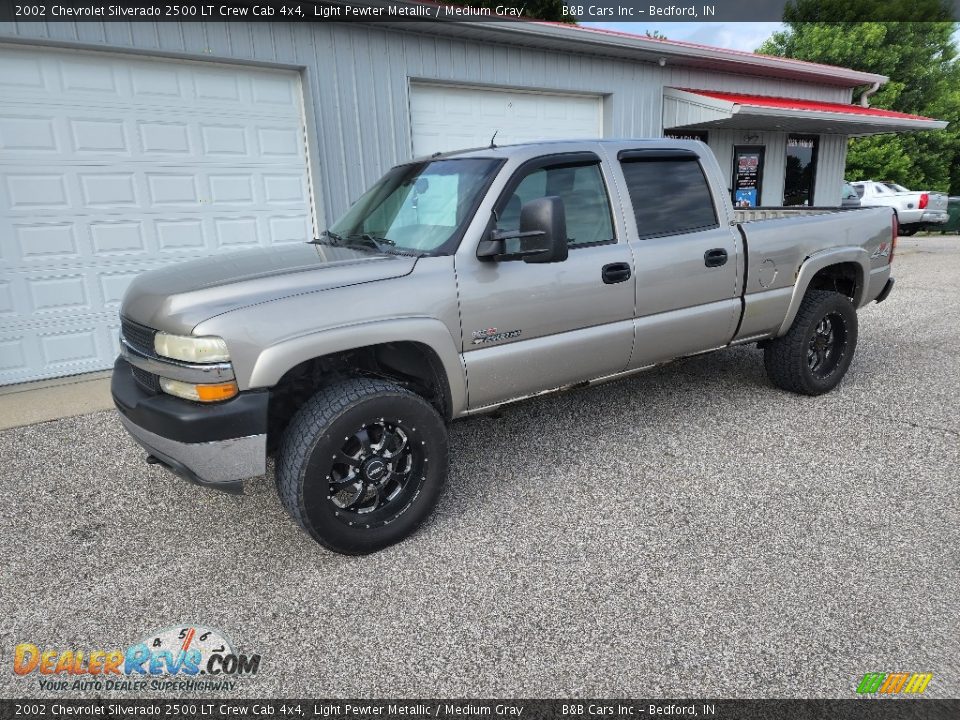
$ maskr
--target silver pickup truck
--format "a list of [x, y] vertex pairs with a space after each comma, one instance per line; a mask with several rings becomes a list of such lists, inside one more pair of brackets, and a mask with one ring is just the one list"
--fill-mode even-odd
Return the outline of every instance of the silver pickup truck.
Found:
[[301, 244], [257, 249], [193, 261], [138, 276], [121, 304], [122, 352], [113, 373], [112, 392], [124, 426], [156, 461], [193, 482], [239, 493], [243, 479], [264, 474], [268, 455], [275, 454], [277, 491], [291, 516], [323, 546], [349, 555], [372, 552], [407, 537], [429, 515], [438, 498], [448, 469], [447, 422], [541, 393], [618, 378], [685, 356], [745, 343], [760, 346], [771, 383], [788, 391], [816, 396], [835, 387], [849, 368], [858, 338], [857, 309], [889, 295], [896, 230], [892, 209], [733, 209], [720, 167], [706, 145], [686, 140], [624, 140], [542, 143], [464, 151], [417, 160], [391, 169], [319, 238]]

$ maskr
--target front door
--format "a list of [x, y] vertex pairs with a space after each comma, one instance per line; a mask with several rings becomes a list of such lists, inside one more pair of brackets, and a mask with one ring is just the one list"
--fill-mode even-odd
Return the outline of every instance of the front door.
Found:
[[460, 303], [463, 351], [468, 380], [469, 408], [475, 409], [626, 369], [633, 342], [634, 280], [630, 249], [616, 229], [607, 189], [611, 184], [597, 156], [591, 152], [548, 156], [523, 164], [509, 182], [495, 209], [498, 230], [517, 230], [521, 206], [532, 199], [558, 195], [564, 202], [570, 251], [567, 261], [547, 264], [529, 264], [520, 260], [493, 262], [480, 260], [473, 255], [458, 258], [456, 270]]

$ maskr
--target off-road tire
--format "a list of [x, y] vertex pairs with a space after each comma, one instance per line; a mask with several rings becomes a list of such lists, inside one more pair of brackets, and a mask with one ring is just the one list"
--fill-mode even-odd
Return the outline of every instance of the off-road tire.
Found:
[[[792, 392], [815, 396], [831, 391], [842, 379], [850, 365], [856, 348], [858, 333], [858, 325], [856, 311], [850, 299], [839, 293], [820, 290], [809, 290], [804, 297], [791, 327], [785, 335], [769, 342], [764, 349], [764, 364], [768, 377], [777, 387]], [[835, 333], [843, 336], [834, 340], [836, 353], [828, 372], [816, 372], [811, 365], [810, 356], [815, 338], [825, 319], [832, 325], [836, 323]]]
[[[441, 493], [447, 472], [448, 450], [446, 426], [436, 409], [421, 397], [393, 383], [374, 379], [358, 378], [342, 381], [318, 392], [299, 409], [283, 433], [277, 458], [276, 481], [279, 497], [288, 512], [318, 543], [335, 552], [350, 555], [368, 554], [389, 546], [411, 535], [431, 513]], [[401, 489], [393, 500], [387, 500], [381, 511], [343, 508], [338, 504], [342, 495], [371, 496], [371, 502], [381, 503], [381, 492], [365, 473], [363, 462], [355, 466], [335, 463], [335, 458], [353, 457], [352, 447], [359, 447], [356, 457], [363, 455], [362, 439], [367, 438], [367, 463], [375, 457], [377, 428], [383, 428], [383, 438], [392, 433], [394, 447], [402, 441], [410, 459], [411, 473]], [[327, 478], [339, 479], [343, 485], [354, 471], [360, 480], [333, 495], [336, 485]], [[387, 469], [387, 478], [402, 478], [401, 473]], [[408, 457], [398, 453], [397, 465]], [[396, 501], [395, 514], [388, 506]], [[378, 518], [371, 526], [364, 520]]]

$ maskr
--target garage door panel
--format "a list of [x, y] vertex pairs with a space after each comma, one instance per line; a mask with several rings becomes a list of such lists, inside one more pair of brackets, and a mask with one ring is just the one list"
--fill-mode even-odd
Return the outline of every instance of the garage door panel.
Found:
[[256, 210], [293, 206], [304, 208], [309, 204], [307, 173], [292, 163], [268, 167], [235, 165], [200, 167], [155, 164], [147, 168], [133, 163], [116, 163], [111, 166], [65, 165], [37, 171], [25, 166], [4, 166], [0, 162], [0, 209], [6, 217], [36, 219], [40, 211], [45, 221], [86, 216], [93, 218], [114, 215], [128, 216], [134, 208], [140, 217], [177, 211], [190, 213], [242, 206]]
[[161, 218], [154, 221], [157, 241], [157, 248], [159, 252], [169, 251], [173, 253], [188, 251], [200, 252], [204, 250], [206, 233], [203, 228], [203, 221], [199, 218], [177, 218], [165, 219]]
[[54, 171], [38, 172], [19, 171], [3, 172], [2, 183], [5, 190], [3, 210], [17, 210], [32, 214], [40, 209], [70, 208], [70, 201], [67, 186], [67, 179], [63, 173]]
[[12, 153], [22, 152], [31, 154], [42, 153], [54, 154], [61, 153], [62, 149], [57, 141], [59, 134], [54, 126], [54, 118], [44, 116], [36, 113], [26, 114], [20, 114], [5, 112], [0, 112], [0, 150], [7, 156]]
[[[288, 208], [255, 210], [245, 207], [188, 213], [146, 215], [131, 220], [126, 215], [68, 216], [59, 222], [35, 222], [0, 218], [0, 272], [6, 273], [40, 268], [59, 269], [94, 266], [105, 267], [137, 260], [149, 261], [154, 259], [169, 263], [184, 259], [204, 256], [235, 244], [255, 244], [265, 246], [290, 242], [303, 242], [313, 236], [310, 215], [292, 203]], [[229, 229], [239, 232], [242, 238], [232, 239]]]
[[272, 244], [277, 245], [303, 242], [303, 238], [311, 236], [310, 219], [304, 214], [284, 216], [276, 215], [266, 218], [267, 234]]
[[116, 336], [119, 330], [119, 324], [103, 318], [92, 317], [66, 325], [38, 323], [28, 331], [10, 332], [0, 331], [0, 377], [7, 383], [23, 382], [36, 379], [37, 368], [44, 368], [46, 376], [50, 377], [95, 371], [104, 369], [102, 357], [115, 357], [118, 350]]
[[149, 251], [142, 221], [122, 221], [106, 221], [92, 222], [89, 226], [91, 245], [91, 254], [95, 256], [107, 256], [119, 254], [128, 255], [132, 253], [145, 253]]
[[18, 93], [28, 89], [41, 90], [47, 88], [43, 70], [42, 55], [38, 53], [26, 53], [19, 50], [0, 50], [0, 60], [6, 71], [0, 74], [0, 88], [13, 88]]
[[226, 65], [170, 62], [128, 57], [107, 61], [93, 53], [86, 55], [16, 47], [1, 47], [0, 64], [6, 69], [0, 78], [0, 98], [6, 90], [20, 97], [33, 95], [39, 100], [77, 106], [101, 107], [105, 104], [165, 106], [175, 108], [185, 103], [191, 108], [210, 110], [220, 113], [237, 110], [248, 113], [289, 115], [300, 110], [299, 90], [289, 80], [289, 74], [254, 68], [238, 68]]
[[264, 202], [274, 206], [292, 206], [301, 207], [307, 201], [308, 191], [305, 174], [299, 173], [280, 173], [276, 174], [263, 174]]
[[200, 164], [216, 163], [287, 164], [291, 159], [304, 160], [303, 129], [297, 117], [283, 122], [270, 118], [246, 118], [239, 124], [237, 116], [192, 114], [167, 110], [162, 112], [152, 111], [149, 119], [137, 115], [144, 110], [116, 110], [113, 117], [107, 118], [101, 108], [95, 111], [65, 110], [63, 106], [41, 107], [32, 104], [28, 113], [12, 111], [0, 106], [0, 164], [39, 160], [47, 163], [76, 162], [100, 164], [129, 161], [140, 163], [147, 161]]
[[183, 91], [181, 86], [180, 73], [176, 66], [151, 63], [137, 65], [131, 72], [131, 90], [133, 97], [145, 102], [168, 102], [172, 99], [183, 99]]
[[504, 89], [481, 88], [412, 83], [410, 89], [411, 124], [414, 155], [426, 155], [436, 152], [487, 145], [495, 131], [498, 144], [502, 144], [551, 139], [600, 137], [602, 133], [602, 108], [600, 96], [577, 95], [545, 92], [541, 93], [521, 92]]
[[2, 280], [0, 283], [0, 317], [12, 315], [15, 311], [13, 289], [12, 283], [8, 280]]
[[116, 356], [117, 312], [126, 288], [140, 272], [175, 262], [245, 247], [301, 242], [313, 236], [300, 89], [296, 73], [186, 62], [129, 58], [101, 53], [68, 53], [47, 49], [0, 47], [0, 208], [0, 384], [107, 368]]

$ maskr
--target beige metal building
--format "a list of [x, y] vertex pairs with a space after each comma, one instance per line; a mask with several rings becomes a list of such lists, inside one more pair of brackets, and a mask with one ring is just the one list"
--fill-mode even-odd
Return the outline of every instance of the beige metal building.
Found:
[[118, 305], [129, 280], [143, 270], [187, 258], [249, 246], [301, 242], [323, 228], [388, 167], [417, 155], [488, 144], [495, 130], [498, 144], [546, 138], [692, 136], [707, 142], [729, 173], [729, 190], [738, 204], [839, 204], [847, 140], [849, 136], [941, 128], [946, 123], [849, 105], [854, 89], [881, 85], [887, 78], [863, 72], [682, 43], [541, 22], [348, 24], [219, 22], [214, 23], [65, 21], [0, 24], [0, 385], [108, 368], [117, 352]]

